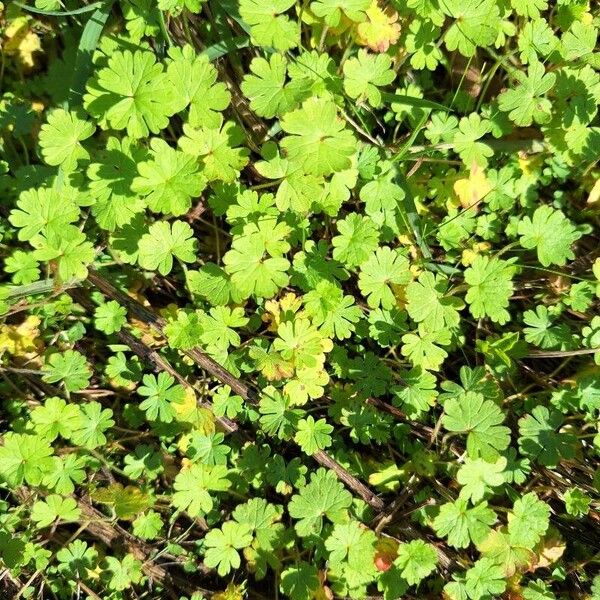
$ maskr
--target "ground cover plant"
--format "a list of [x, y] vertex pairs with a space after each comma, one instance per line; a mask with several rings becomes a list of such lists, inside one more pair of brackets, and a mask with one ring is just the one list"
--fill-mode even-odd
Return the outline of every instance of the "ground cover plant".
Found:
[[84, 4], [67, 0], [5, 2], [0, 18], [1, 50], [0, 149], [0, 597], [103, 600], [380, 599], [513, 600], [600, 599], [600, 254], [598, 230], [600, 211], [600, 63], [597, 3], [583, 0], [107, 0]]

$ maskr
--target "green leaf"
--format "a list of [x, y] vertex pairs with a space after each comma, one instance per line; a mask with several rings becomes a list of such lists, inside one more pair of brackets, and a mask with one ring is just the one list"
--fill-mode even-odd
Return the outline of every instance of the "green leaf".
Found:
[[231, 481], [227, 478], [228, 470], [226, 466], [222, 465], [211, 466], [197, 463], [189, 467], [182, 469], [176, 477], [173, 485], [175, 492], [172, 497], [173, 504], [177, 509], [186, 511], [191, 517], [202, 516], [212, 510], [217, 497], [209, 492], [219, 492], [226, 491], [231, 485]]
[[493, 149], [485, 142], [477, 141], [490, 132], [490, 125], [488, 121], [482, 119], [478, 113], [472, 113], [469, 115], [461, 118], [459, 122], [458, 131], [454, 136], [454, 148], [466, 166], [471, 169], [474, 163], [480, 167], [486, 167], [489, 159], [493, 154]]
[[53, 463], [52, 468], [45, 473], [43, 479], [43, 484], [50, 489], [60, 494], [71, 494], [75, 489], [75, 484], [80, 484], [85, 480], [86, 474], [85, 472], [86, 460], [73, 454], [69, 454], [64, 457], [53, 457]]
[[113, 52], [106, 67], [99, 70], [93, 80], [87, 84], [87, 93], [84, 97], [84, 106], [91, 115], [100, 120], [100, 124], [105, 130], [109, 127], [116, 130], [126, 129], [128, 134], [134, 138], [146, 137], [150, 132], [155, 134], [167, 127], [170, 116], [174, 113], [173, 102], [175, 91], [165, 73], [161, 64], [157, 62], [152, 52], [126, 50]]
[[269, 298], [275, 295], [279, 289], [287, 284], [289, 278], [287, 271], [290, 265], [289, 261], [281, 256], [289, 249], [289, 245], [285, 239], [290, 231], [284, 223], [275, 224], [272, 219], [265, 219], [256, 224], [250, 223], [245, 226], [241, 235], [235, 236], [231, 248], [224, 256], [225, 271], [231, 275], [231, 282], [238, 294], [245, 299], [252, 295], [264, 298]]
[[458, 297], [446, 296], [448, 285], [446, 278], [441, 275], [435, 275], [425, 270], [419, 276], [417, 281], [409, 281], [406, 291], [407, 309], [410, 316], [417, 323], [423, 322], [428, 331], [438, 331], [445, 327], [450, 328], [455, 327], [459, 324], [460, 318], [458, 312], [464, 305]]
[[323, 335], [327, 337], [335, 337], [339, 339], [349, 339], [355, 329], [355, 324], [359, 322], [363, 314], [360, 308], [355, 305], [354, 297], [350, 295], [344, 295], [342, 290], [338, 285], [326, 280], [322, 280], [317, 285], [315, 289], [305, 294], [304, 299], [306, 310], [312, 321]]
[[253, 42], [260, 46], [272, 47], [277, 50], [284, 51], [296, 46], [299, 41], [299, 28], [297, 23], [289, 19], [286, 15], [282, 14], [294, 5], [294, 0], [239, 0], [239, 13], [241, 17], [249, 26]]
[[562, 459], [571, 459], [575, 457], [577, 439], [573, 434], [557, 431], [562, 426], [563, 418], [559, 411], [550, 410], [544, 406], [536, 406], [531, 413], [519, 419], [519, 448], [522, 454], [534, 459], [542, 465], [555, 468]]
[[554, 326], [553, 324], [558, 315], [551, 313], [545, 305], [538, 305], [535, 310], [528, 310], [523, 313], [523, 321], [528, 326], [523, 329], [526, 341], [535, 345], [543, 349], [557, 348], [566, 349], [570, 346], [573, 337], [569, 328], [566, 324], [562, 324]]
[[131, 587], [132, 584], [139, 583], [143, 576], [142, 569], [142, 563], [131, 554], [127, 554], [120, 560], [112, 556], [105, 557], [106, 565], [106, 569], [102, 574], [104, 579], [108, 579], [108, 585], [109, 589], [117, 591], [123, 591]]
[[241, 170], [248, 162], [249, 149], [242, 147], [238, 147], [244, 140], [243, 130], [230, 120], [223, 124], [219, 122], [215, 128], [206, 128], [196, 129], [188, 125], [184, 125], [184, 136], [179, 139], [178, 144], [185, 153], [200, 158], [202, 166], [200, 174], [209, 181], [220, 180], [224, 182], [233, 182], [239, 175]]
[[38, 234], [48, 235], [60, 233], [66, 225], [77, 221], [80, 211], [79, 207], [65, 198], [61, 199], [57, 190], [40, 187], [36, 189], [30, 189], [21, 193], [17, 202], [17, 208], [10, 212], [9, 220], [11, 224], [20, 229], [17, 237], [21, 240], [30, 240]]
[[390, 309], [397, 304], [397, 299], [394, 293], [394, 287], [408, 284], [412, 278], [409, 268], [409, 260], [402, 254], [385, 246], [377, 249], [366, 261], [361, 264], [359, 278], [359, 288], [361, 292], [367, 299], [368, 304], [372, 309], [380, 306], [385, 309]]
[[316, 0], [309, 5], [311, 10], [318, 18], [323, 18], [326, 24], [331, 27], [338, 27], [344, 17], [355, 22], [363, 22], [367, 19], [366, 11], [371, 4], [370, 0]]
[[41, 529], [49, 526], [53, 523], [58, 520], [65, 522], [73, 522], [78, 520], [80, 516], [80, 511], [77, 506], [77, 502], [72, 498], [65, 498], [55, 494], [47, 496], [44, 500], [39, 500], [33, 504], [31, 512], [31, 519], [36, 523], [36, 527]]
[[202, 314], [200, 318], [201, 336], [202, 340], [205, 344], [217, 347], [222, 347], [225, 351], [230, 345], [238, 347], [241, 342], [240, 336], [234, 329], [243, 327], [248, 324], [248, 319], [245, 315], [243, 308], [239, 307], [231, 309], [227, 307], [216, 307], [209, 310], [210, 314]]
[[78, 228], [69, 225], [59, 232], [49, 231], [46, 236], [36, 236], [30, 243], [35, 247], [34, 258], [44, 262], [56, 261], [57, 266], [56, 271], [57, 281], [65, 282], [75, 279], [86, 279], [88, 274], [88, 266], [94, 259], [96, 254], [92, 242], [86, 241], [86, 237]]
[[439, 347], [450, 344], [450, 332], [445, 329], [435, 332], [429, 332], [420, 324], [416, 333], [408, 333], [402, 336], [402, 346], [401, 351], [402, 355], [408, 357], [413, 365], [428, 370], [438, 370], [448, 355], [445, 349]]
[[48, 441], [40, 436], [9, 432], [3, 436], [3, 444], [0, 448], [0, 478], [13, 487], [21, 486], [24, 482], [30, 485], [39, 485], [44, 475], [53, 468], [53, 450]]
[[149, 510], [136, 517], [132, 524], [133, 528], [133, 534], [138, 537], [144, 540], [151, 540], [157, 538], [163, 527], [163, 521], [159, 513], [158, 513], [153, 510]]
[[105, 444], [107, 440], [105, 432], [112, 427], [115, 423], [112, 418], [113, 414], [112, 410], [107, 408], [103, 409], [100, 403], [93, 401], [85, 404], [81, 406], [82, 419], [78, 427], [72, 432], [71, 439], [74, 444], [90, 449], [94, 449]]
[[500, 425], [505, 419], [505, 415], [493, 401], [485, 399], [483, 395], [475, 392], [467, 392], [449, 400], [444, 405], [445, 414], [442, 421], [443, 426], [449, 431], [464, 433], [468, 433], [467, 442], [467, 451], [470, 457], [475, 458], [482, 457], [490, 462], [498, 457], [499, 452], [507, 448], [510, 441], [510, 431], [508, 427]]
[[501, 566], [494, 563], [494, 561], [488, 558], [481, 558], [466, 572], [465, 588], [470, 600], [483, 600], [497, 596], [503, 593], [506, 588], [506, 576]]
[[382, 102], [382, 97], [378, 88], [388, 85], [395, 79], [396, 74], [391, 68], [391, 58], [386, 54], [371, 55], [361, 49], [358, 53], [356, 58], [352, 58], [346, 61], [343, 66], [344, 78], [344, 88], [349, 97], [358, 101], [367, 100], [371, 106], [378, 108]]
[[179, 220], [168, 223], [163, 221], [157, 222], [150, 226], [148, 233], [143, 235], [139, 243], [139, 255], [138, 260], [141, 267], [150, 270], [158, 270], [160, 274], [166, 275], [172, 270], [174, 257], [182, 262], [190, 263], [196, 261], [196, 241], [193, 237], [193, 231], [188, 224]]
[[588, 514], [592, 500], [593, 499], [578, 488], [569, 488], [564, 494], [565, 507], [568, 514], [575, 517], [582, 517]]
[[306, 173], [316, 175], [328, 175], [348, 169], [351, 165], [350, 157], [356, 152], [356, 142], [352, 133], [344, 127], [344, 122], [337, 114], [337, 106], [330, 100], [313, 97], [304, 102], [299, 109], [286, 113], [281, 120], [281, 127], [287, 135], [281, 140], [281, 146], [286, 150], [288, 159], [293, 163], [300, 165]]
[[487, 506], [487, 502], [482, 502], [469, 509], [467, 500], [460, 498], [453, 502], [449, 502], [441, 506], [438, 514], [433, 522], [433, 528], [438, 536], [447, 537], [448, 544], [456, 548], [467, 548], [471, 542], [477, 545], [486, 538], [497, 519], [494, 511]]
[[92, 373], [91, 369], [84, 356], [78, 352], [73, 350], [68, 350], [63, 353], [54, 353], [49, 356], [43, 369], [44, 373], [43, 380], [49, 383], [54, 383], [61, 382], [67, 392], [73, 392], [81, 390], [87, 386], [91, 377]]
[[175, 411], [171, 404], [176, 403], [182, 403], [185, 395], [185, 389], [180, 385], [175, 383], [175, 379], [167, 373], [161, 372], [157, 377], [153, 375], [144, 375], [143, 380], [143, 385], [138, 388], [137, 393], [147, 398], [140, 403], [139, 407], [146, 412], [146, 417], [150, 420], [159, 420], [165, 423], [170, 423], [175, 415]]
[[529, 126], [534, 121], [539, 124], [546, 123], [551, 119], [551, 101], [543, 97], [555, 84], [556, 78], [555, 73], [546, 73], [543, 64], [539, 62], [535, 62], [529, 65], [527, 76], [518, 71], [514, 72], [519, 85], [515, 88], [507, 90], [498, 96], [498, 103], [500, 110], [508, 112], [511, 120], [518, 126]]
[[257, 545], [260, 549], [267, 550], [274, 549], [283, 530], [283, 526], [279, 521], [281, 520], [283, 511], [281, 506], [270, 504], [262, 498], [254, 498], [243, 504], [238, 504], [236, 508], [232, 513], [232, 517], [239, 523], [248, 525], [254, 540], [253, 545]]
[[281, 573], [281, 579], [280, 588], [282, 592], [292, 600], [311, 600], [320, 584], [317, 568], [313, 565], [300, 561], [295, 565], [288, 568]]
[[94, 124], [80, 117], [76, 113], [66, 111], [62, 109], [57, 109], [48, 114], [47, 121], [41, 128], [39, 136], [39, 141], [43, 157], [46, 163], [53, 166], [60, 166], [66, 172], [74, 170], [79, 160], [89, 159], [89, 153], [80, 142], [92, 136], [96, 129]]
[[218, 128], [221, 123], [221, 114], [229, 105], [231, 96], [225, 84], [217, 81], [217, 70], [210, 64], [208, 56], [196, 54], [193, 48], [189, 44], [182, 47], [171, 47], [168, 52], [171, 60], [167, 63], [166, 74], [176, 92], [175, 99], [175, 112], [180, 112], [189, 106], [188, 122], [193, 127], [201, 127]]
[[130, 485], [124, 486], [120, 483], [113, 483], [108, 486], [96, 489], [92, 494], [93, 500], [99, 503], [110, 505], [114, 512], [115, 516], [121, 519], [131, 520], [136, 515], [145, 510], [153, 504], [153, 498], [138, 487]]
[[524, 600], [556, 600], [556, 597], [546, 583], [541, 579], [537, 579], [535, 582], [531, 581], [528, 583], [527, 587], [523, 589], [523, 596]]
[[574, 61], [593, 52], [596, 46], [596, 42], [598, 34], [597, 28], [591, 23], [585, 23], [577, 19], [575, 19], [568, 31], [563, 34], [561, 41], [561, 52], [566, 62]]
[[511, 0], [511, 4], [515, 11], [518, 15], [537, 19], [540, 15], [540, 13], [546, 10], [548, 6], [547, 0]]
[[192, 294], [200, 296], [208, 301], [211, 305], [216, 306], [228, 304], [234, 298], [238, 298], [234, 295], [234, 290], [229, 277], [227, 273], [220, 267], [210, 262], [206, 262], [198, 271], [188, 270], [186, 274], [187, 282], [189, 288]]
[[249, 525], [232, 521], [228, 521], [222, 524], [221, 529], [211, 529], [206, 535], [204, 539], [206, 548], [204, 561], [206, 565], [211, 568], [217, 567], [218, 574], [222, 577], [226, 575], [233, 569], [239, 568], [241, 563], [239, 552], [237, 550], [249, 546], [252, 541], [252, 537]]
[[291, 517], [297, 520], [295, 527], [298, 535], [304, 537], [321, 532], [323, 525], [323, 518], [327, 517], [333, 523], [344, 523], [348, 517], [347, 509], [351, 506], [352, 498], [350, 493], [346, 491], [333, 472], [321, 468], [311, 475], [310, 483], [300, 490], [299, 494], [293, 496], [288, 506], [288, 510]]
[[527, 216], [520, 221], [518, 227], [518, 232], [521, 237], [520, 242], [523, 247], [529, 249], [536, 248], [539, 261], [545, 267], [555, 264], [561, 266], [565, 265], [567, 261], [574, 258], [574, 254], [571, 248], [572, 244], [582, 236], [570, 220], [566, 218], [562, 211], [556, 210], [549, 206], [544, 205], [538, 207], [531, 218]]
[[532, 549], [546, 532], [549, 526], [550, 508], [546, 503], [540, 500], [534, 492], [530, 492], [515, 501], [512, 513], [508, 513], [508, 529], [511, 545]]
[[98, 553], [93, 547], [89, 547], [85, 541], [79, 540], [73, 540], [68, 546], [64, 547], [57, 551], [56, 557], [59, 562], [58, 568], [61, 573], [80, 578], [87, 576], [88, 570], [95, 568], [98, 557]]
[[465, 298], [472, 315], [477, 318], [489, 317], [492, 321], [502, 325], [510, 321], [510, 314], [507, 309], [514, 287], [511, 279], [516, 270], [510, 261], [478, 255], [464, 274], [465, 281], [469, 287]]
[[486, 493], [492, 488], [500, 486], [504, 483], [504, 478], [502, 474], [507, 464], [506, 458], [500, 457], [493, 463], [480, 459], [474, 459], [466, 458], [464, 463], [457, 472], [456, 478], [459, 484], [463, 486], [460, 493], [460, 498], [468, 500], [475, 504], [481, 501]]
[[147, 150], [138, 147], [131, 139], [126, 137], [121, 139], [110, 137], [107, 142], [106, 149], [99, 152], [95, 157], [96, 161], [89, 165], [87, 173], [91, 195], [95, 200], [91, 210], [99, 226], [110, 231], [131, 223], [135, 215], [143, 211], [146, 207], [146, 201], [132, 190], [133, 181], [137, 175], [137, 165], [147, 159]]
[[432, 407], [438, 394], [436, 387], [436, 379], [434, 375], [424, 370], [420, 367], [415, 367], [409, 371], [400, 373], [402, 384], [391, 389], [394, 395], [393, 403], [400, 406], [409, 418], [418, 418]]
[[297, 428], [297, 432], [294, 439], [305, 453], [311, 455], [320, 450], [327, 448], [332, 444], [331, 435], [333, 431], [333, 427], [327, 423], [325, 419], [320, 419], [316, 422], [313, 417], [309, 415], [306, 419], [301, 419], [298, 423]]
[[176, 216], [186, 213], [191, 206], [192, 198], [198, 197], [206, 186], [205, 176], [199, 172], [197, 161], [186, 153], [171, 148], [163, 139], [153, 138], [150, 143], [151, 151], [151, 159], [137, 164], [138, 176], [134, 178], [131, 184], [131, 190], [144, 197], [150, 209], [156, 212]]
[[287, 62], [284, 56], [278, 53], [272, 53], [268, 60], [261, 57], [255, 57], [250, 64], [250, 74], [246, 74], [241, 85], [241, 90], [250, 100], [250, 107], [261, 117], [270, 118], [281, 115], [296, 107], [302, 91], [298, 86], [286, 84]]
[[100, 305], [94, 310], [95, 324], [98, 329], [108, 335], [120, 331], [125, 324], [127, 320], [126, 318], [127, 312], [126, 308], [121, 306], [118, 302], [111, 300]]
[[435, 569], [437, 562], [437, 553], [434, 547], [421, 540], [412, 540], [411, 542], [399, 545], [398, 556], [393, 563], [399, 568], [403, 577], [409, 585], [417, 585]]
[[373, 221], [369, 218], [355, 213], [351, 213], [344, 219], [337, 222], [337, 227], [339, 234], [332, 239], [333, 248], [333, 258], [340, 261], [349, 267], [354, 267], [359, 265], [368, 259], [372, 252], [377, 249], [379, 236], [377, 228]]
[[499, 32], [500, 23], [498, 6], [494, 0], [441, 0], [440, 6], [445, 14], [454, 19], [454, 23], [446, 30], [444, 41], [448, 50], [452, 51], [457, 49], [464, 57], [470, 57], [474, 55], [477, 47], [485, 47], [493, 44]]
[[276, 436], [281, 439], [290, 439], [293, 435], [299, 419], [302, 414], [300, 410], [291, 408], [291, 401], [290, 397], [271, 386], [266, 386], [262, 392], [259, 403], [260, 423], [261, 427], [267, 434]]
[[50, 397], [45, 400], [43, 406], [36, 407], [31, 414], [31, 421], [33, 422], [36, 433], [51, 442], [55, 440], [59, 435], [65, 439], [69, 439], [73, 431], [79, 426], [81, 419], [81, 414], [79, 406], [75, 404], [68, 404], [64, 399], [56, 397]]

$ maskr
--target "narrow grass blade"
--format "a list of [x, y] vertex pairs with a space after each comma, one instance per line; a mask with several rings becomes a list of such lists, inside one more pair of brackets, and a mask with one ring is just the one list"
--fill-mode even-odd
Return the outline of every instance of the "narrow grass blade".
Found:
[[211, 62], [227, 54], [232, 51], [244, 48], [249, 46], [249, 38], [245, 36], [239, 36], [234, 38], [224, 39], [217, 43], [206, 48], [201, 54], [206, 55]]
[[453, 110], [436, 102], [411, 96], [387, 93], [382, 93], [383, 100], [388, 103], [393, 103], [402, 104], [419, 108], [437, 110], [448, 112]]
[[68, 104], [72, 108], [81, 104], [86, 82], [91, 75], [93, 68], [92, 58], [102, 32], [110, 14], [112, 6], [114, 0], [109, 0], [92, 14], [85, 26], [81, 37], [76, 56], [74, 72], [69, 94]]
[[22, 9], [32, 13], [47, 16], [56, 16], [61, 17], [79, 15], [94, 11], [102, 6], [103, 2], [95, 2], [89, 5], [76, 9], [68, 11], [55, 11], [38, 9], [37, 7], [28, 5], [20, 2], [15, 1], [14, 4]]

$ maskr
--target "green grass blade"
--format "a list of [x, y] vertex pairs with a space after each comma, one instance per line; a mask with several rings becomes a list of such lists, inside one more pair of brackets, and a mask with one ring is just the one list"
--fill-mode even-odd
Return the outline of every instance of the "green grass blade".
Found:
[[394, 103], [406, 105], [419, 108], [444, 111], [445, 112], [451, 112], [452, 109], [436, 102], [407, 95], [403, 95], [387, 93], [383, 92], [382, 95], [383, 100], [388, 103]]
[[68, 11], [55, 11], [38, 9], [37, 7], [28, 5], [17, 1], [13, 3], [22, 9], [32, 13], [47, 16], [57, 16], [61, 17], [79, 15], [94, 11], [102, 6], [103, 2], [95, 2], [89, 5], [76, 9]]
[[224, 39], [217, 43], [203, 50], [201, 54], [206, 55], [211, 62], [225, 55], [234, 50], [238, 50], [249, 46], [249, 38], [245, 36], [238, 36], [228, 39]]
[[94, 12], [86, 24], [81, 37], [76, 56], [72, 82], [70, 87], [68, 104], [71, 108], [81, 104], [86, 83], [91, 75], [93, 67], [92, 58], [102, 32], [110, 14], [112, 6], [114, 0], [109, 0]]

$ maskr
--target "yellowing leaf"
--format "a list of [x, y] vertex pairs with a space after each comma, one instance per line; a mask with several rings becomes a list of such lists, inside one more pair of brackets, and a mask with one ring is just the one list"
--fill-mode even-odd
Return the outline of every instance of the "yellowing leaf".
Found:
[[541, 164], [540, 157], [532, 155], [528, 155], [523, 152], [519, 153], [518, 164], [524, 175], [533, 175], [537, 171]]
[[265, 314], [262, 315], [262, 320], [269, 325], [268, 330], [275, 332], [281, 322], [290, 320], [300, 309], [302, 305], [302, 301], [292, 292], [286, 294], [279, 300], [269, 300], [265, 302]]
[[[190, 424], [193, 428], [198, 430], [205, 434], [210, 434], [215, 432], [215, 415], [209, 410], [197, 405], [196, 395], [194, 391], [191, 387], [187, 387], [185, 391], [184, 400], [180, 403], [173, 403], [172, 407], [175, 413], [175, 419], [180, 422]], [[183, 443], [180, 439], [180, 443]]]
[[587, 203], [588, 204], [596, 205], [600, 205], [600, 179], [598, 179], [590, 191], [588, 196]]
[[470, 266], [478, 255], [487, 251], [492, 247], [488, 242], [481, 242], [475, 244], [470, 248], [463, 250], [461, 257], [461, 264], [465, 266]]
[[506, 577], [511, 577], [518, 571], [523, 571], [530, 564], [534, 557], [534, 553], [526, 548], [516, 547], [511, 546], [509, 536], [505, 528], [490, 531], [489, 535], [480, 543], [476, 545], [483, 556], [491, 558], [502, 567], [505, 573]]
[[541, 540], [536, 550], [537, 554], [537, 559], [534, 564], [530, 567], [531, 571], [541, 568], [546, 568], [557, 562], [562, 556], [566, 548], [566, 542], [557, 534]]
[[154, 504], [154, 500], [152, 496], [142, 491], [139, 487], [133, 486], [124, 486], [119, 483], [113, 483], [107, 487], [98, 489], [91, 494], [92, 499], [96, 502], [109, 505], [113, 508], [117, 517], [121, 519], [131, 519]]
[[483, 169], [481, 169], [478, 165], [474, 164], [471, 169], [468, 177], [457, 180], [454, 184], [454, 190], [460, 202], [461, 206], [465, 209], [476, 206], [492, 189], [492, 186], [488, 180]]
[[40, 336], [39, 326], [41, 321], [38, 316], [28, 316], [20, 325], [2, 325], [0, 328], [0, 355], [4, 352], [10, 355], [23, 359], [31, 359], [38, 355], [43, 349], [43, 343], [39, 336]]
[[21, 65], [26, 69], [32, 69], [35, 65], [34, 54], [42, 50], [41, 42], [39, 36], [31, 30], [27, 17], [19, 17], [10, 23], [5, 30], [5, 34], [7, 41], [4, 46], [4, 52], [10, 56], [16, 56]]
[[400, 483], [406, 480], [408, 475], [407, 470], [403, 467], [398, 467], [394, 462], [389, 462], [379, 466], [377, 471], [370, 474], [368, 480], [369, 484], [383, 491], [395, 491], [400, 485]]
[[318, 588], [314, 592], [314, 600], [333, 600], [334, 595], [331, 589], [323, 584], [320, 584]]
[[243, 600], [244, 595], [245, 591], [245, 585], [242, 583], [241, 585], [237, 585], [231, 582], [224, 591], [217, 593], [213, 596], [213, 600]]
[[397, 41], [400, 35], [400, 25], [398, 22], [398, 14], [391, 7], [381, 8], [377, 0], [373, 0], [372, 4], [366, 12], [367, 16], [367, 20], [358, 24], [356, 28], [357, 34], [357, 42], [377, 52], [383, 52], [387, 51], [389, 47]]

